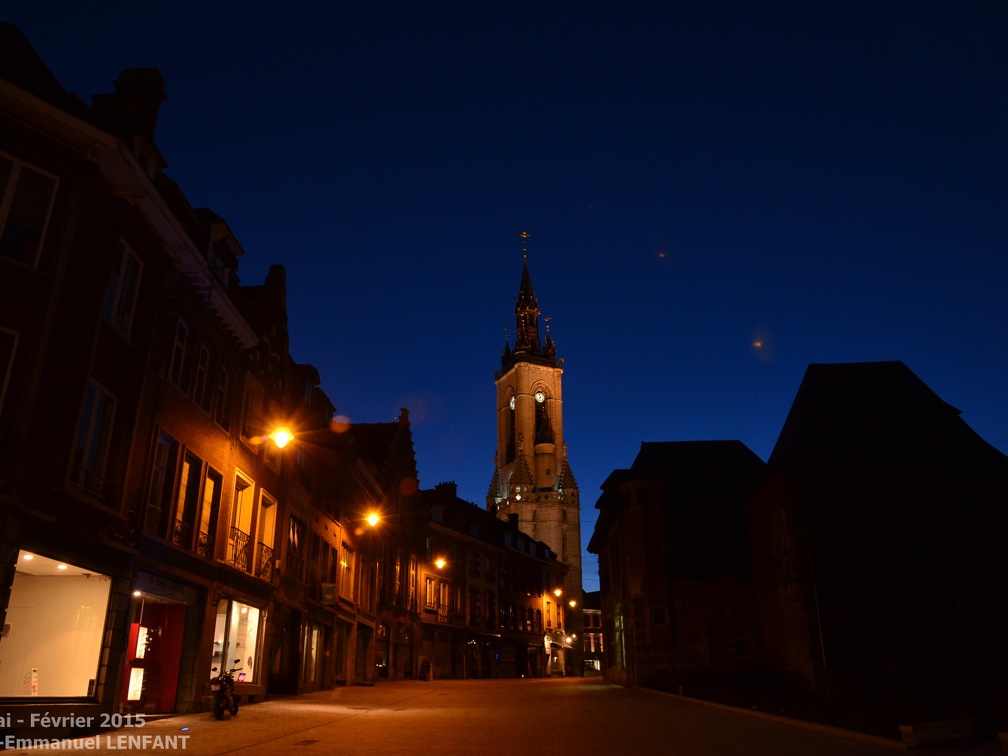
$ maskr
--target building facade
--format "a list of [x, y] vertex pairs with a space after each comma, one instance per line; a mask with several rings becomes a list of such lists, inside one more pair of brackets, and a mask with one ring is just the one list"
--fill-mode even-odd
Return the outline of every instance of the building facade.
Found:
[[[580, 638], [583, 630], [580, 609], [583, 602], [579, 491], [568, 460], [563, 431], [562, 360], [557, 358], [556, 345], [547, 327], [545, 339], [541, 338], [538, 324], [540, 312], [525, 257], [515, 306], [516, 330], [513, 348], [507, 340], [501, 359], [501, 369], [495, 373], [497, 432], [495, 466], [487, 496], [486, 508], [504, 520], [515, 516], [520, 530], [548, 545], [569, 569], [561, 592], [568, 609], [566, 635]], [[581, 646], [579, 642], [572, 653], [560, 655], [566, 674], [581, 673]]]
[[754, 611], [745, 524], [745, 502], [759, 481], [765, 464], [739, 441], [707, 441], [703, 442], [644, 442], [630, 469], [613, 471], [603, 484], [597, 524], [587, 549], [599, 555], [600, 596], [605, 648], [605, 677], [614, 682], [698, 693], [721, 681], [741, 675], [756, 664], [758, 644], [753, 619]]
[[601, 608], [601, 596], [600, 591], [593, 591], [584, 593], [583, 618], [583, 653], [585, 673], [599, 675], [606, 666], [604, 639]]
[[566, 674], [575, 640], [570, 633], [569, 609], [564, 590], [567, 566], [561, 563], [546, 543], [534, 539], [519, 529], [516, 515], [502, 521], [489, 512], [457, 497], [455, 483], [444, 483], [422, 493], [428, 521], [423, 531], [421, 625], [422, 639], [420, 660], [433, 678], [537, 677]]
[[[193, 208], [163, 170], [165, 162], [152, 139], [165, 84], [156, 69], [123, 70], [112, 94], [95, 96], [90, 107], [63, 91], [16, 27], [0, 24], [0, 235], [0, 697], [13, 720], [28, 722], [33, 711], [97, 718], [97, 713], [154, 714], [202, 709], [213, 667], [238, 665], [237, 692], [244, 699], [374, 680], [378, 566], [359, 529], [364, 512], [387, 498], [367, 467], [355, 454], [313, 367], [296, 363], [288, 352], [285, 270], [275, 265], [261, 286], [242, 285], [237, 274], [242, 248], [224, 220], [210, 210]], [[295, 442], [280, 450], [270, 438], [278, 424], [294, 428]], [[82, 733], [47, 729], [44, 737]]]

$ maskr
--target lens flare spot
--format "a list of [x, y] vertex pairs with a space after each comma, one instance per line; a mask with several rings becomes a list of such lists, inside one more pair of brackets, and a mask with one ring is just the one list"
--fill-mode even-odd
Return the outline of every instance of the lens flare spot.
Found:
[[349, 417], [345, 415], [336, 415], [330, 422], [330, 430], [335, 433], [340, 434], [347, 432], [351, 426], [351, 422]]
[[750, 340], [750, 345], [752, 352], [756, 358], [763, 362], [771, 362], [774, 358], [774, 344], [767, 328], [760, 325], [753, 333]]

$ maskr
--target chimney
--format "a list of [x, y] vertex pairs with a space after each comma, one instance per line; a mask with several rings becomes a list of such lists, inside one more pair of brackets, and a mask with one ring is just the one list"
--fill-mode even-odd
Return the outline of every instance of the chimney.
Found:
[[102, 126], [123, 139], [142, 136], [152, 141], [161, 103], [166, 99], [163, 75], [155, 68], [123, 69], [115, 83], [115, 94], [97, 94], [92, 96], [92, 110], [96, 118]]

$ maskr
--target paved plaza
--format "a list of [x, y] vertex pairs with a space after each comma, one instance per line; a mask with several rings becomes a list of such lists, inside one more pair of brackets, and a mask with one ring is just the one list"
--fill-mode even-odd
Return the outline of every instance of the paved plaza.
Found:
[[[167, 717], [146, 723], [144, 727], [104, 733], [79, 746], [98, 753], [180, 750], [193, 754], [284, 754], [288, 756], [319, 756], [323, 754], [429, 754], [433, 756], [515, 754], [548, 754], [552, 756], [589, 756], [596, 754], [663, 754], [678, 756], [761, 754], [768, 756], [845, 756], [898, 753], [903, 750], [899, 742], [800, 725], [665, 694], [608, 685], [595, 678], [384, 682], [372, 687], [343, 688], [243, 706], [238, 715], [218, 722], [208, 713]], [[994, 742], [955, 749], [929, 749], [924, 753], [1001, 753]], [[14, 749], [8, 753], [36, 754], [40, 750]]]

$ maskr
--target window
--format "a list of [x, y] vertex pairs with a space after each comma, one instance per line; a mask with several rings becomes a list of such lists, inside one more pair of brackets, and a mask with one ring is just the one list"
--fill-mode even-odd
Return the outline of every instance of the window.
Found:
[[511, 396], [508, 403], [507, 432], [507, 436], [505, 446], [505, 463], [510, 463], [514, 461], [516, 457], [517, 440], [515, 402], [514, 396]]
[[435, 609], [437, 606], [438, 593], [437, 595], [437, 585], [435, 579], [426, 576], [425, 581], [425, 607], [429, 609]]
[[301, 656], [302, 660], [301, 681], [311, 683], [316, 681], [318, 675], [321, 660], [320, 649], [320, 625], [312, 623], [305, 624]]
[[6, 394], [14, 364], [14, 359], [19, 338], [18, 332], [0, 327], [0, 411], [2, 411]]
[[197, 540], [196, 551], [200, 556], [211, 559], [214, 555], [216, 536], [216, 527], [218, 519], [223, 480], [222, 474], [208, 467], [204, 484]]
[[228, 542], [227, 563], [245, 572], [251, 572], [252, 566], [252, 554], [250, 537], [253, 503], [252, 499], [253, 491], [252, 482], [237, 473], [232, 503], [232, 516]]
[[409, 603], [408, 607], [410, 611], [416, 611], [417, 598], [416, 594], [417, 588], [417, 572], [418, 564], [416, 556], [411, 555], [409, 558], [409, 573], [408, 596]]
[[193, 399], [196, 404], [205, 410], [209, 411], [209, 398], [207, 392], [207, 382], [209, 371], [210, 357], [210, 353], [207, 347], [201, 344], [200, 346], [193, 384]]
[[305, 540], [306, 530], [304, 522], [296, 516], [291, 515], [288, 530], [288, 539], [286, 559], [286, 568], [288, 574], [300, 580], [304, 579], [305, 554], [307, 545]]
[[539, 392], [536, 394], [535, 417], [535, 443], [554, 443], [554, 435], [550, 423], [545, 399], [540, 399], [543, 393]]
[[0, 153], [0, 256], [31, 266], [36, 266], [50, 216], [57, 183], [56, 178], [31, 167], [21, 161]]
[[[260, 626], [262, 613], [259, 608], [225, 597], [218, 602], [215, 629], [212, 664], [214, 669], [238, 667], [235, 673], [236, 682], [256, 682], [258, 678], [258, 663], [260, 651]], [[211, 678], [217, 675], [211, 670]]]
[[202, 461], [194, 455], [186, 453], [183, 459], [179, 474], [179, 482], [171, 540], [176, 545], [185, 549], [192, 549], [194, 541], [196, 517], [200, 502]]
[[277, 500], [263, 491], [260, 498], [259, 518], [257, 532], [258, 542], [256, 550], [257, 554], [255, 576], [271, 582], [273, 575], [274, 553], [274, 534], [276, 527]]
[[106, 295], [103, 311], [103, 318], [115, 331], [125, 338], [129, 338], [136, 304], [142, 266], [140, 259], [121, 238], [117, 245], [107, 284]]
[[229, 372], [226, 368], [221, 367], [219, 372], [213, 416], [214, 422], [226, 430], [229, 430], [230, 422], [230, 409], [229, 396], [228, 392], [230, 380]]
[[246, 386], [243, 398], [242, 413], [242, 423], [241, 434], [243, 438], [247, 440], [251, 439], [257, 434], [257, 430], [254, 426], [254, 419], [257, 406], [256, 399], [256, 394], [252, 386]]
[[346, 543], [342, 543], [341, 553], [342, 557], [339, 564], [340, 570], [340, 583], [339, 590], [340, 596], [351, 600], [353, 596], [353, 578], [354, 552], [350, 549]]
[[74, 457], [74, 480], [80, 487], [100, 497], [104, 496], [104, 480], [114, 416], [115, 398], [92, 379], [87, 386], [78, 430], [76, 447]]
[[167, 537], [168, 527], [179, 447], [178, 442], [165, 433], [161, 433], [158, 438], [153, 457], [144, 524], [145, 533]]
[[[94, 695], [93, 687], [100, 661], [111, 582], [109, 577], [82, 566], [66, 564], [67, 569], [56, 571], [56, 561], [44, 559], [41, 555], [19, 551], [6, 609], [4, 638], [0, 644], [0, 697], [82, 697]], [[54, 653], [54, 649], [62, 649], [65, 653]]]
[[171, 382], [180, 388], [183, 388], [185, 354], [186, 350], [189, 332], [189, 328], [183, 321], [179, 320], [176, 326], [168, 372], [168, 377]]

